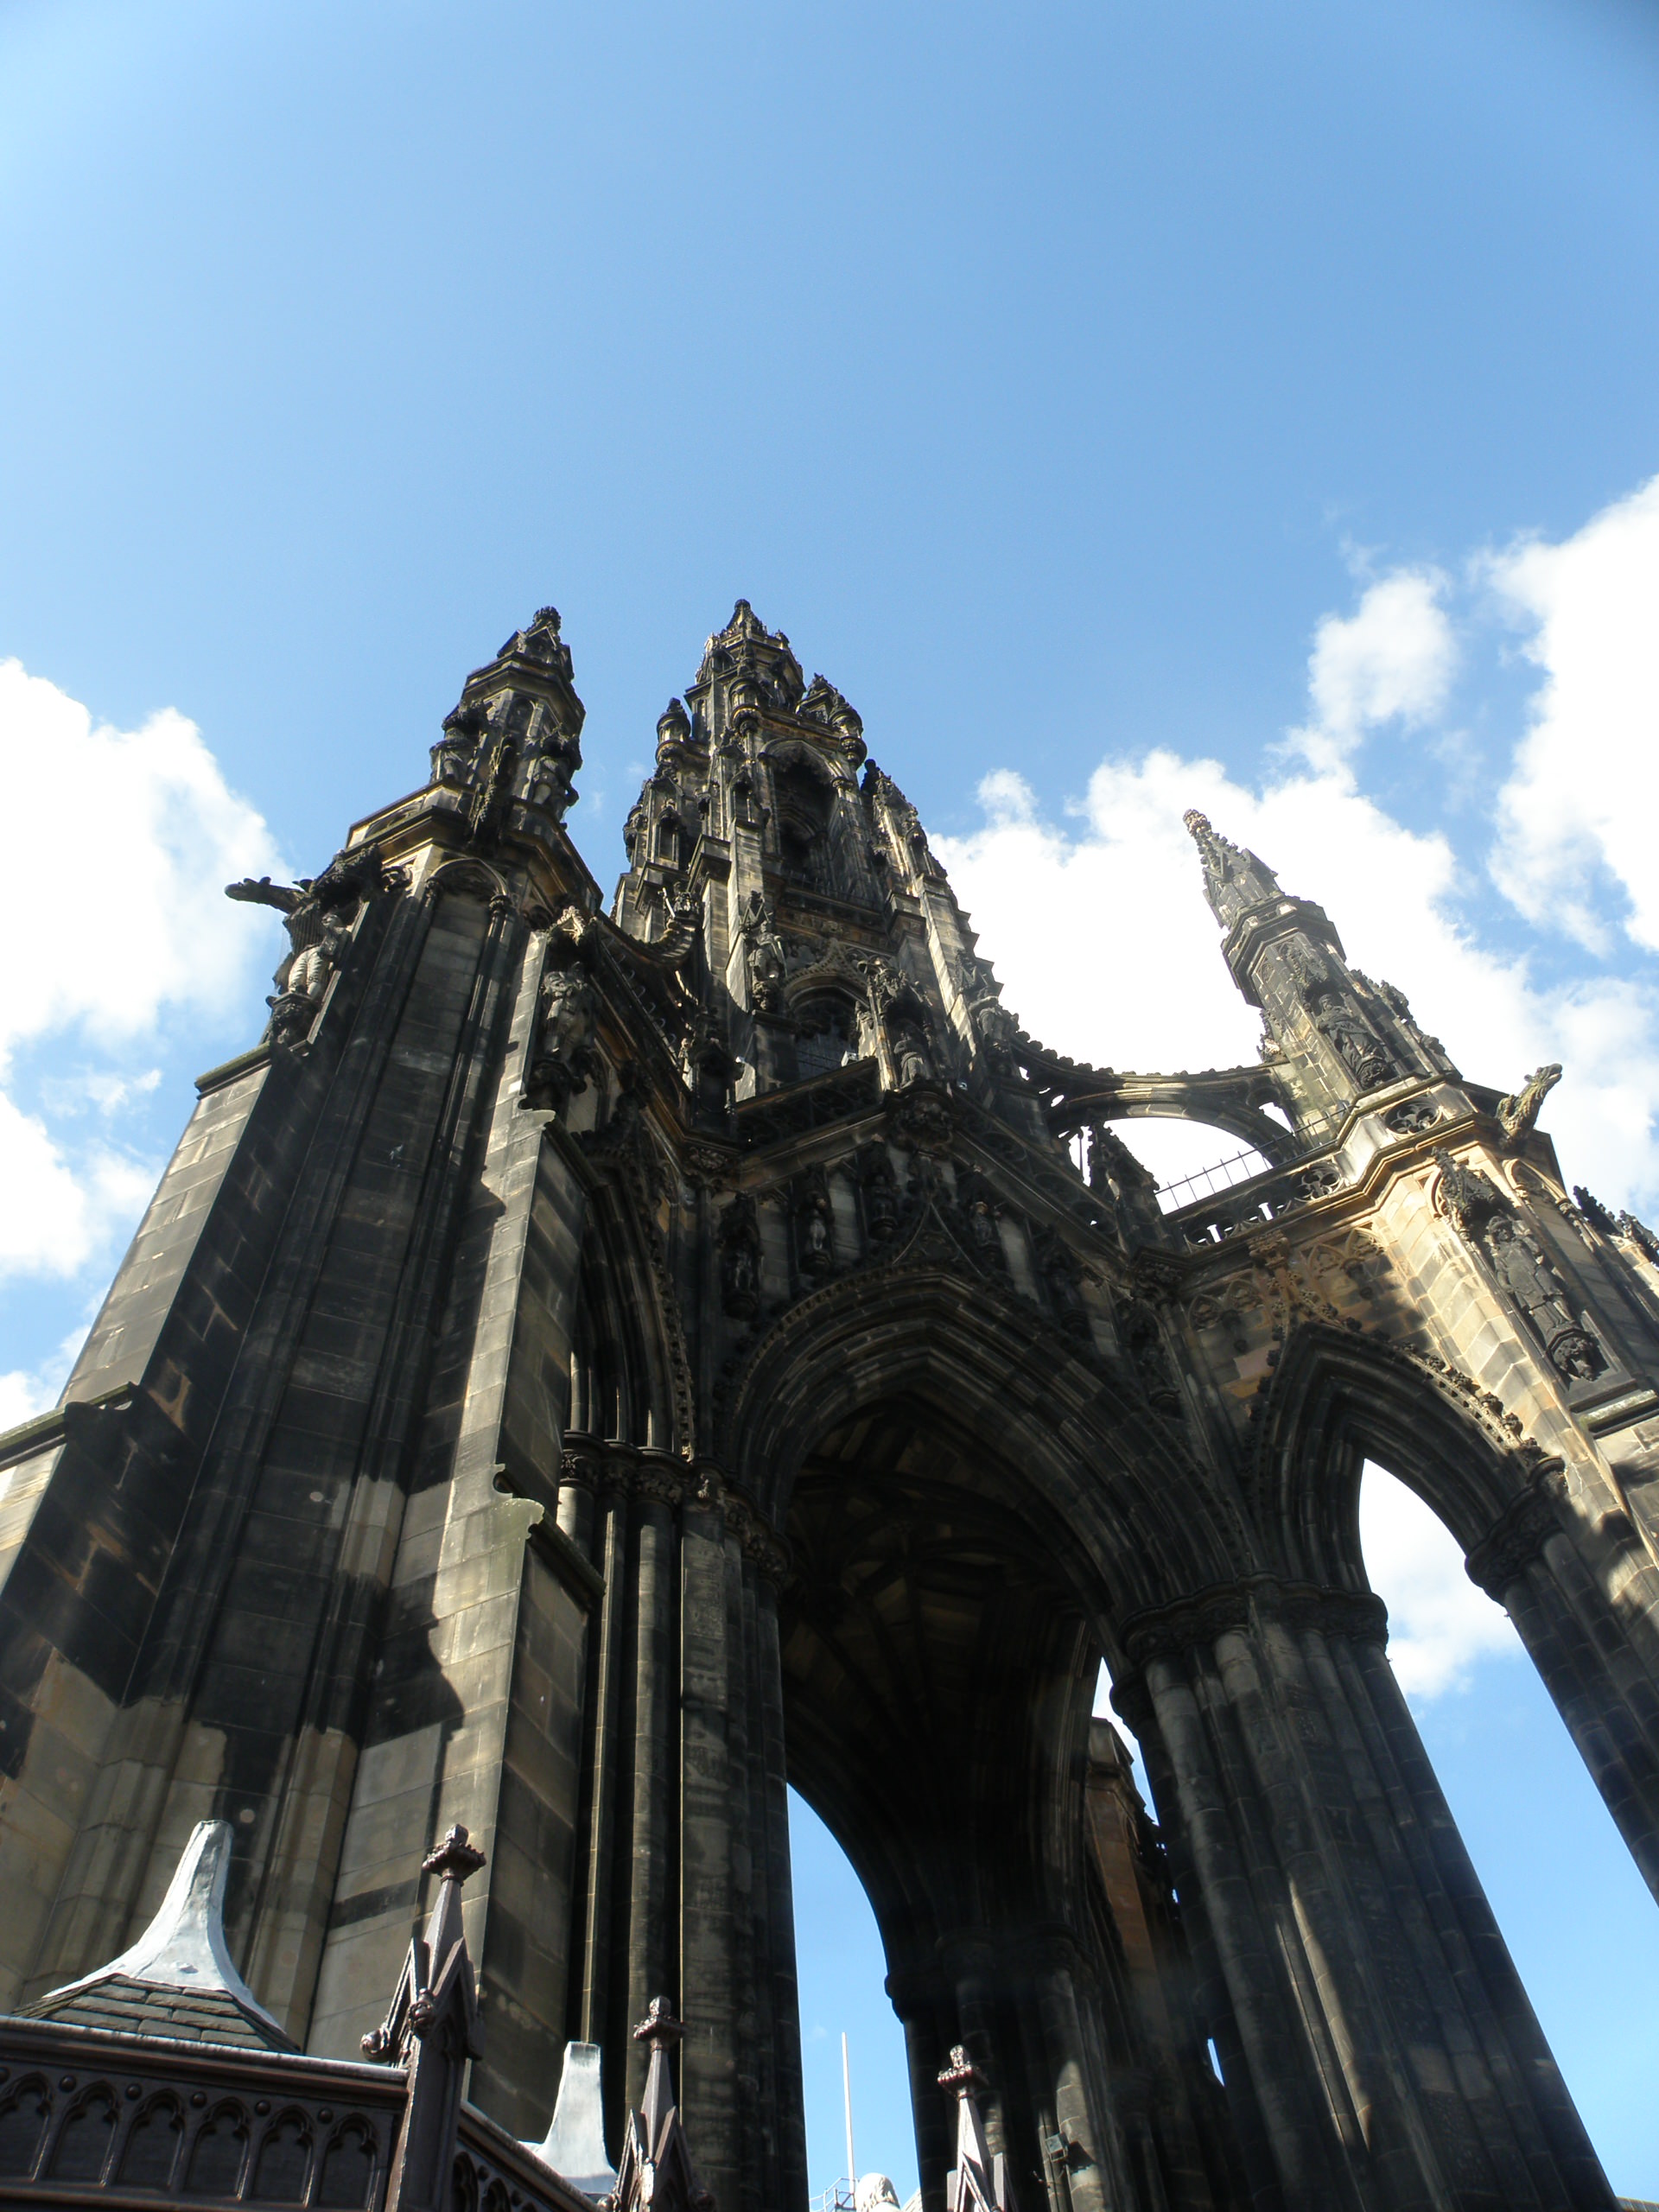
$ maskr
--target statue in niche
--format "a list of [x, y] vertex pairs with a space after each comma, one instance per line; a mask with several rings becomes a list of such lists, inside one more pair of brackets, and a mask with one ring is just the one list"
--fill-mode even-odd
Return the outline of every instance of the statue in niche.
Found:
[[737, 1318], [751, 1318], [759, 1308], [760, 1235], [753, 1201], [747, 1192], [736, 1192], [721, 1216], [719, 1230], [722, 1304], [725, 1313]]
[[442, 722], [441, 740], [431, 749], [432, 784], [445, 789], [461, 790], [469, 784], [478, 755], [479, 741], [488, 728], [487, 718], [477, 706], [464, 703], [453, 709]]
[[1565, 1288], [1540, 1248], [1511, 1215], [1503, 1211], [1488, 1221], [1484, 1239], [1495, 1275], [1545, 1343], [1551, 1361], [1566, 1378], [1592, 1380], [1606, 1364], [1599, 1344], [1574, 1317]]
[[835, 1267], [831, 1203], [823, 1169], [812, 1169], [804, 1178], [797, 1192], [798, 1254], [803, 1273], [817, 1279], [830, 1274]]
[[1156, 1314], [1147, 1300], [1135, 1300], [1124, 1310], [1122, 1323], [1122, 1341], [1151, 1404], [1166, 1414], [1180, 1410], [1181, 1395], [1163, 1342]]
[[928, 1078], [932, 1072], [925, 1043], [918, 1026], [912, 1022], [900, 1021], [892, 1032], [890, 1041], [897, 1087], [901, 1089]]
[[552, 728], [544, 715], [542, 734], [524, 743], [523, 753], [525, 802], [560, 818], [578, 797], [572, 780], [574, 771], [582, 765], [579, 744]]
[[772, 906], [760, 891], [748, 893], [739, 922], [739, 931], [744, 941], [746, 965], [751, 1005], [757, 1011], [771, 1014], [779, 1010], [786, 970], [785, 949], [777, 931]]
[[894, 1173], [885, 1145], [874, 1147], [865, 1160], [861, 1179], [867, 1230], [873, 1243], [890, 1241], [898, 1226], [899, 1200]]
[[1357, 1012], [1339, 1001], [1328, 1001], [1315, 1017], [1315, 1027], [1330, 1042], [1362, 1090], [1373, 1090], [1390, 1081], [1396, 1072], [1391, 1058]]
[[1090, 1336], [1088, 1313], [1080, 1288], [1080, 1269], [1077, 1258], [1064, 1238], [1051, 1225], [1040, 1230], [1036, 1240], [1036, 1253], [1041, 1274], [1062, 1329], [1081, 1340]]
[[959, 1171], [957, 1179], [957, 1197], [969, 1247], [975, 1258], [984, 1267], [1000, 1271], [1006, 1268], [1007, 1262], [998, 1225], [998, 1213], [994, 1190], [985, 1179], [974, 1170]]
[[557, 1108], [584, 1090], [597, 1062], [594, 1039], [596, 1001], [591, 985], [577, 968], [565, 965], [550, 968], [541, 984], [537, 1038], [523, 1088], [523, 1103], [528, 1106]]

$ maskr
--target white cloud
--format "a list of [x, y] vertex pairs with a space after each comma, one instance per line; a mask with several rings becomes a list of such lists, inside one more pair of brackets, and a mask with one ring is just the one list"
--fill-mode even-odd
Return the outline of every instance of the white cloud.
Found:
[[0, 1208], [0, 1277], [26, 1273], [70, 1278], [105, 1246], [111, 1230], [130, 1223], [148, 1200], [160, 1170], [100, 1145], [84, 1151], [72, 1164], [41, 1119], [23, 1113], [11, 1098], [0, 1090], [0, 1186], [6, 1201]]
[[1370, 585], [1352, 617], [1328, 614], [1319, 623], [1308, 667], [1313, 721], [1290, 734], [1290, 741], [1316, 769], [1332, 770], [1352, 755], [1369, 729], [1393, 720], [1414, 728], [1440, 712], [1446, 701], [1458, 659], [1455, 632], [1440, 601], [1446, 580], [1433, 569], [1402, 568]]
[[1612, 938], [1598, 906], [1599, 876], [1605, 870], [1629, 906], [1624, 925], [1637, 944], [1659, 950], [1659, 880], [1653, 866], [1653, 826], [1659, 804], [1659, 480], [1657, 477], [1560, 543], [1528, 542], [1484, 564], [1484, 572], [1510, 610], [1530, 628], [1527, 654], [1544, 672], [1529, 728], [1500, 800], [1501, 839], [1494, 871], [1504, 893], [1535, 922], [1556, 922], [1592, 949], [1605, 949]]
[[[14, 821], [30, 827], [13, 840], [0, 884], [0, 933], [9, 949], [5, 991], [0, 996], [0, 1083], [9, 1082], [19, 1047], [73, 1034], [74, 1070], [48, 1065], [39, 1071], [41, 1113], [24, 1110], [12, 1086], [0, 1091], [0, 1275], [74, 1276], [128, 1227], [154, 1186], [156, 1168], [73, 1130], [89, 1106], [111, 1116], [156, 1087], [157, 1072], [123, 1065], [123, 1055], [155, 1029], [165, 1009], [215, 1013], [249, 994], [272, 957], [270, 917], [223, 899], [222, 884], [242, 874], [283, 872], [268, 828], [256, 810], [229, 789], [194, 725], [167, 709], [131, 734], [94, 723], [86, 709], [14, 660], [0, 661], [0, 765]], [[60, 819], [66, 790], [74, 795], [74, 843], [32, 829]], [[27, 1383], [4, 1378], [12, 1403]]]
[[[1638, 1211], [1659, 1192], [1653, 1106], [1659, 1095], [1659, 1007], [1647, 982], [1593, 976], [1541, 987], [1524, 957], [1484, 946], [1457, 918], [1458, 861], [1443, 835], [1408, 830], [1358, 790], [1345, 770], [1294, 774], [1259, 791], [1235, 781], [1219, 763], [1160, 751], [1102, 764], [1091, 779], [1081, 830], [1046, 822], [1017, 779], [1002, 771], [985, 792], [990, 820], [977, 834], [934, 842], [1024, 1025], [1055, 1049], [1117, 1068], [1166, 1071], [1254, 1061], [1260, 1024], [1228, 976], [1182, 811], [1195, 806], [1276, 868], [1286, 887], [1325, 906], [1355, 965], [1399, 985], [1471, 1079], [1510, 1090], [1543, 1059], [1560, 1059], [1568, 1071], [1547, 1113], [1568, 1176]], [[1154, 1124], [1136, 1122], [1124, 1133], [1160, 1173], [1177, 1173], [1236, 1149], [1236, 1141], [1207, 1131], [1154, 1158]]]
[[217, 1011], [242, 994], [270, 935], [268, 918], [221, 897], [226, 880], [281, 870], [268, 825], [249, 803], [231, 791], [194, 725], [170, 709], [152, 716], [135, 733], [96, 724], [85, 707], [13, 659], [0, 663], [0, 763], [13, 820], [27, 825], [58, 822], [66, 791], [74, 798], [73, 852], [54, 834], [21, 835], [12, 841], [0, 887], [0, 932], [13, 952], [0, 1005], [0, 1057], [23, 1039], [74, 1027], [108, 1039], [126, 1039], [151, 1027], [163, 1003]]
[[1380, 1468], [1367, 1465], [1359, 1491], [1361, 1542], [1369, 1580], [1389, 1607], [1389, 1657], [1407, 1695], [1426, 1700], [1465, 1688], [1475, 1666], [1484, 1658], [1519, 1656], [1522, 1649], [1505, 1612], [1467, 1579], [1460, 1548], [1432, 1510], [1401, 1483]]

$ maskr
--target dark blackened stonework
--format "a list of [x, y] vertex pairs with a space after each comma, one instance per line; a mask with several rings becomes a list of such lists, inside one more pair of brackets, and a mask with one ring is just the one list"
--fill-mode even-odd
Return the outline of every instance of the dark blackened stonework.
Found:
[[[22, 2007], [113, 1961], [147, 1923], [198, 1821], [227, 1823], [226, 1939], [255, 1999], [317, 2061], [345, 2062], [377, 2026], [435, 1887], [410, 1869], [453, 1822], [487, 1854], [459, 1901], [480, 1998], [469, 2096], [514, 2137], [543, 2136], [568, 2039], [602, 2046], [612, 2162], [649, 2090], [636, 2024], [666, 1993], [686, 2023], [677, 2091], [697, 2172], [723, 2212], [801, 2211], [806, 2199], [785, 1787], [794, 1782], [843, 1840], [875, 1905], [907, 2042], [927, 2205], [941, 2212], [959, 2117], [938, 2083], [969, 2082], [990, 2194], [1058, 2212], [1603, 2206], [1611, 2201], [1473, 1876], [1392, 1675], [1357, 1548], [1357, 1478], [1371, 1453], [1429, 1500], [1516, 1622], [1651, 1885], [1659, 1886], [1659, 1247], [1641, 1224], [1570, 1199], [1536, 1116], [1556, 1068], [1503, 1095], [1464, 1081], [1396, 989], [1351, 969], [1331, 920], [1198, 817], [1189, 818], [1230, 969], [1265, 1021], [1258, 1062], [1192, 1075], [1130, 1074], [1075, 1064], [1020, 1030], [902, 791], [868, 757], [859, 715], [742, 601], [664, 715], [609, 912], [564, 833], [583, 715], [550, 608], [468, 679], [421, 791], [364, 822], [314, 881], [232, 887], [283, 912], [289, 938], [263, 1043], [213, 1074], [57, 1411], [0, 1441], [0, 2006]], [[1164, 1211], [1122, 1126], [1180, 1113], [1257, 1145], [1267, 1169], [1220, 1197]], [[1147, 1754], [1156, 1827], [1090, 1697], [1103, 1656]]]

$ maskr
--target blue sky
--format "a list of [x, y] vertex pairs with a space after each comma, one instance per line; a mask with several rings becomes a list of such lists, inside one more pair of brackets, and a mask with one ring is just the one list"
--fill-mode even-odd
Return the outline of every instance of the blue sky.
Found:
[[[1359, 963], [1398, 982], [1476, 1077], [1509, 1085], [1545, 1057], [1568, 1069], [1546, 1113], [1570, 1172], [1610, 1201], [1659, 1210], [1659, 901], [1649, 860], [1659, 785], [1659, 16], [1618, 0], [1192, 0], [1039, 7], [254, 4], [0, 4], [0, 744], [10, 803], [0, 1064], [0, 1419], [47, 1402], [189, 1104], [189, 1077], [256, 1036], [279, 933], [217, 893], [231, 874], [319, 868], [354, 817], [412, 785], [463, 675], [543, 601], [562, 607], [589, 715], [575, 836], [606, 882], [660, 709], [741, 592], [856, 702], [877, 757], [922, 809], [1017, 1008], [1058, 1047], [1124, 1065], [1201, 1065], [1252, 1051], [1255, 1030], [1224, 976], [1178, 817], [1197, 803], [1333, 912]], [[1658, 1922], [1504, 1630], [1398, 1504], [1370, 1512], [1419, 1713], [1555, 2044], [1619, 2187], [1659, 2196], [1659, 2115], [1630, 2084], [1653, 2071]], [[825, 1861], [802, 1918], [809, 2033], [851, 2028], [861, 2098], [893, 2088], [896, 2060], [858, 2053], [885, 2005]], [[839, 2167], [838, 2103], [813, 2074], [815, 2186]], [[907, 2172], [901, 2120], [872, 2111], [861, 2154]]]

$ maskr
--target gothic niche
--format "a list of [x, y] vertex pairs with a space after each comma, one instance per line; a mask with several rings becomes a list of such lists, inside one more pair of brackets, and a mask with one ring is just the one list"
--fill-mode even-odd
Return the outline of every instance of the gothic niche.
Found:
[[759, 891], [747, 893], [737, 927], [743, 944], [750, 1005], [754, 1011], [770, 1014], [780, 1011], [786, 963], [783, 944], [777, 931], [772, 905]]
[[1150, 1404], [1166, 1414], [1179, 1412], [1181, 1406], [1180, 1395], [1162, 1338], [1156, 1312], [1148, 1301], [1136, 1298], [1123, 1308], [1119, 1325], [1122, 1343]]
[[779, 872], [786, 881], [816, 893], [827, 893], [832, 888], [829, 831], [834, 794], [811, 770], [797, 762], [773, 765], [772, 785]]
[[867, 1236], [874, 1244], [890, 1242], [899, 1228], [901, 1200], [891, 1159], [886, 1144], [876, 1144], [860, 1155], [858, 1178]]
[[1054, 1227], [1046, 1224], [1038, 1233], [1034, 1243], [1038, 1267], [1058, 1323], [1066, 1332], [1081, 1342], [1088, 1342], [1090, 1334], [1087, 1308], [1080, 1289], [1081, 1270], [1077, 1258]]
[[1332, 962], [1315, 949], [1293, 938], [1287, 950], [1287, 966], [1315, 1027], [1339, 1058], [1361, 1091], [1374, 1090], [1395, 1079], [1398, 1071], [1393, 1059], [1370, 1026]]
[[858, 1043], [859, 1026], [856, 1008], [848, 994], [835, 990], [817, 990], [795, 1009], [798, 1027], [797, 1040], [798, 1079], [804, 1080], [849, 1065], [859, 1058]]
[[1433, 1155], [1441, 1170], [1440, 1196], [1445, 1211], [1541, 1343], [1555, 1370], [1568, 1382], [1591, 1381], [1604, 1372], [1609, 1362], [1584, 1317], [1574, 1317], [1567, 1287], [1516, 1210], [1483, 1172], [1463, 1163], [1442, 1147]]
[[722, 1306], [727, 1315], [741, 1319], [752, 1318], [759, 1309], [760, 1239], [754, 1201], [747, 1192], [736, 1192], [722, 1213], [718, 1230]]
[[1007, 1262], [998, 1224], [999, 1214], [995, 1192], [986, 1178], [976, 1170], [964, 1169], [958, 1171], [956, 1180], [957, 1203], [968, 1249], [979, 1265], [992, 1272], [1006, 1272]]
[[798, 1178], [791, 1191], [791, 1210], [794, 1217], [797, 1260], [802, 1275], [820, 1281], [835, 1271], [832, 1207], [824, 1172], [821, 1167], [812, 1167]]
[[488, 727], [487, 718], [477, 705], [463, 704], [454, 709], [443, 721], [440, 740], [430, 750], [432, 784], [445, 789], [463, 790], [467, 786], [475, 764], [480, 741]]
[[585, 1089], [598, 1064], [594, 1033], [596, 1003], [591, 983], [567, 955], [549, 966], [540, 986], [537, 1033], [520, 1097], [524, 1107], [558, 1109]]

